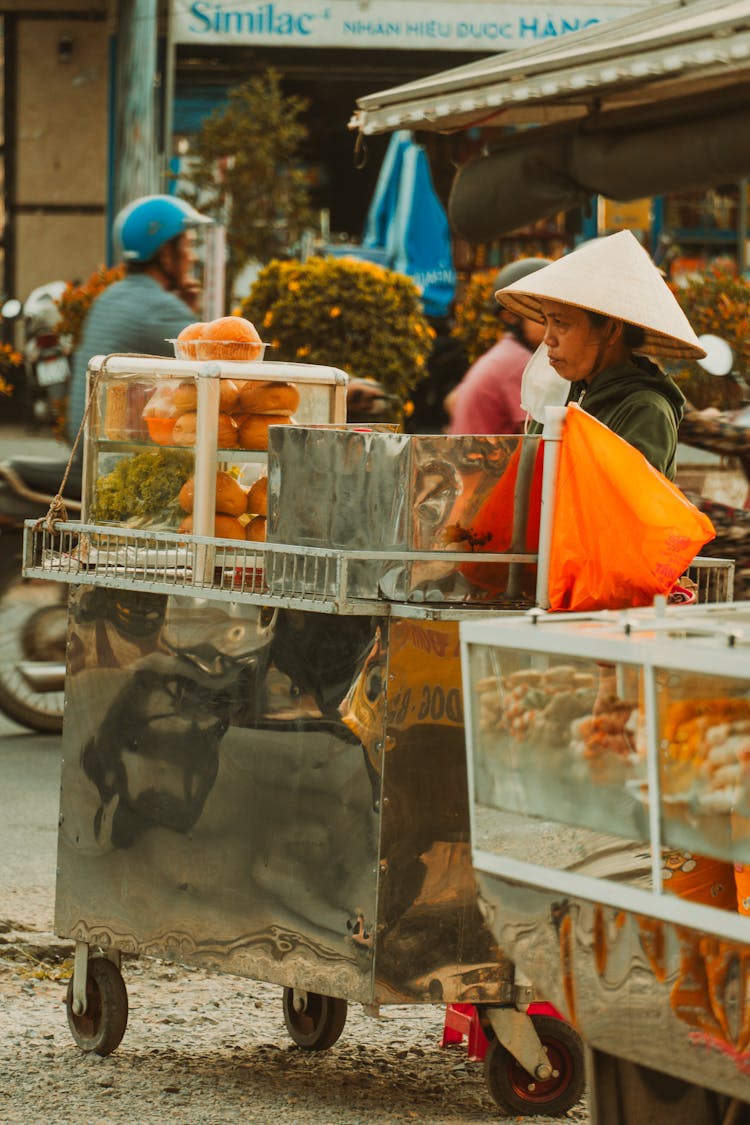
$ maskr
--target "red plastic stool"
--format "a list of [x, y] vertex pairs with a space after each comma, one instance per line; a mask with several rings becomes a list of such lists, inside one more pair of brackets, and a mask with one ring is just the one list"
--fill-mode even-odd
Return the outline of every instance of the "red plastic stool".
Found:
[[[460, 1044], [466, 1037], [469, 1059], [483, 1060], [488, 1047], [488, 1042], [480, 1022], [477, 1009], [473, 1004], [457, 1004], [447, 1005], [441, 1046]], [[562, 1016], [554, 1006], [544, 1000], [530, 1003], [528, 1010], [530, 1015], [538, 1014], [547, 1015], [563, 1020]]]

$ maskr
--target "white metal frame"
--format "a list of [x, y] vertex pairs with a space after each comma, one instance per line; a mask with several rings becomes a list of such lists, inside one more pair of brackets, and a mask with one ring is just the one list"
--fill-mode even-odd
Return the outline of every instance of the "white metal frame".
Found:
[[[647, 752], [647, 771], [652, 889], [646, 890], [618, 882], [528, 863], [481, 849], [473, 843], [473, 865], [478, 872], [548, 891], [553, 885], [556, 892], [694, 928], [722, 937], [747, 942], [750, 938], [750, 919], [665, 894], [661, 874], [661, 801], [655, 677], [657, 670], [695, 672], [735, 679], [747, 677], [750, 690], [750, 605], [736, 603], [707, 606], [688, 606], [593, 614], [555, 615], [532, 612], [522, 617], [493, 620], [462, 620], [460, 633], [472, 842], [477, 840], [475, 808], [474, 731], [470, 653], [472, 645], [490, 646], [506, 650], [598, 660], [640, 667], [644, 676]], [[591, 622], [591, 630], [582, 632], [581, 623]]]

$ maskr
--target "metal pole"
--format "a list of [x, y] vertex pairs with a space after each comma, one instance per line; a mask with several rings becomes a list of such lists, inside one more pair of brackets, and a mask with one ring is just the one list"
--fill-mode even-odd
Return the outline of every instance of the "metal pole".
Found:
[[156, 155], [154, 89], [157, 65], [157, 0], [118, 0], [117, 57], [118, 87], [116, 102], [116, 162], [114, 192], [115, 212], [131, 200], [157, 191], [159, 180]]
[[164, 101], [163, 118], [163, 126], [164, 148], [162, 163], [162, 169], [163, 191], [169, 192], [170, 165], [173, 154], [174, 108], [174, 99], [176, 75], [176, 47], [174, 41], [174, 23], [173, 4], [169, 2], [167, 8], [167, 31], [165, 53]]

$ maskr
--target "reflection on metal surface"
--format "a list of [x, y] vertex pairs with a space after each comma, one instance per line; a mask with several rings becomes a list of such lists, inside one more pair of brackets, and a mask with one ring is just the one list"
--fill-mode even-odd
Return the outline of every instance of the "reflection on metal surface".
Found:
[[564, 1013], [593, 1048], [681, 1077], [700, 1075], [701, 1084], [746, 1099], [750, 1072], [750, 949], [744, 944], [722, 940], [688, 928], [534, 888], [517, 887], [490, 875], [477, 875], [485, 915], [505, 954], [533, 979], [537, 987]]
[[[434, 552], [434, 558], [395, 563], [373, 558], [350, 563], [348, 594], [353, 597], [440, 603], [487, 601], [531, 605], [534, 593], [534, 553], [538, 539], [538, 506], [530, 513], [540, 438], [513, 436], [456, 437], [449, 435], [411, 435], [329, 427], [295, 427], [273, 433], [269, 448], [269, 542], [373, 552], [388, 550]], [[472, 562], [470, 569], [444, 557], [447, 551], [473, 551], [481, 548], [494, 552], [525, 555], [525, 563], [507, 564]], [[488, 521], [481, 516], [497, 488], [503, 498], [503, 513]], [[502, 582], [490, 577], [502, 570]], [[478, 518], [482, 523], [481, 534], [474, 525]]]
[[65, 725], [56, 915], [57, 932], [90, 943], [210, 965], [218, 969], [366, 1003], [411, 1000], [496, 1002], [508, 998], [511, 972], [478, 912], [469, 847], [468, 810], [456, 622], [415, 623], [269, 609], [259, 606], [81, 587], [73, 594], [70, 630], [70, 693]]
[[381, 828], [381, 854], [386, 865], [381, 880], [378, 904], [378, 955], [376, 969], [378, 986], [388, 995], [439, 1000], [497, 1001], [505, 997], [511, 970], [499, 956], [496, 944], [478, 912], [470, 849], [457, 623], [395, 620], [389, 628], [386, 739], [383, 760], [383, 804]]

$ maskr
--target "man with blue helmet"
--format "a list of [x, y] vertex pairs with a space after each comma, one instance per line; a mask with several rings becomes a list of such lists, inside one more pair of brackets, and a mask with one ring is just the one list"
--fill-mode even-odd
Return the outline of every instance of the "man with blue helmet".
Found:
[[72, 444], [77, 435], [85, 408], [87, 366], [91, 356], [114, 353], [134, 353], [167, 356], [174, 354], [169, 340], [175, 338], [186, 325], [195, 321], [199, 289], [190, 272], [194, 261], [190, 231], [212, 221], [184, 201], [168, 195], [151, 195], [134, 200], [117, 214], [113, 228], [113, 237], [118, 256], [125, 264], [126, 276], [103, 291], [95, 301], [86, 316], [80, 341], [74, 356], [67, 415], [67, 435]]

